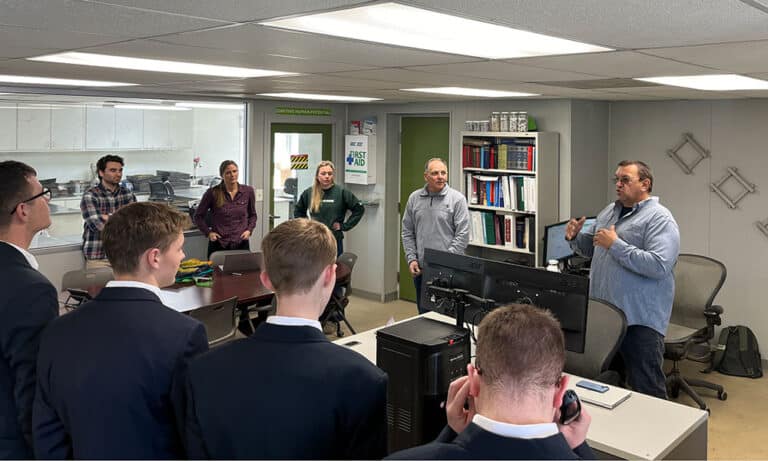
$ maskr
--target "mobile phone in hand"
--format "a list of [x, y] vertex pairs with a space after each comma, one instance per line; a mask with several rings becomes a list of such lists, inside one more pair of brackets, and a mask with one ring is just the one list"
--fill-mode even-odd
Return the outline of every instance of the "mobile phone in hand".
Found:
[[578, 396], [575, 391], [568, 389], [564, 394], [562, 403], [560, 409], [560, 424], [567, 425], [579, 417], [581, 410], [581, 405]]

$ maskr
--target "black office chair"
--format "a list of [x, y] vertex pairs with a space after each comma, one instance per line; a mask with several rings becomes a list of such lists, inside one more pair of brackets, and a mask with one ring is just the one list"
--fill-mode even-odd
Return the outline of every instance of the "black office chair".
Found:
[[200, 307], [187, 312], [190, 316], [200, 321], [205, 327], [208, 339], [209, 346], [215, 346], [221, 344], [234, 338], [237, 330], [237, 317], [236, 313], [237, 297], [232, 297], [223, 301]]
[[63, 306], [68, 310], [72, 310], [91, 298], [89, 291], [95, 288], [102, 288], [110, 281], [114, 279], [112, 268], [106, 267], [105, 268], [93, 269], [89, 270], [83, 269], [66, 272], [62, 277], [61, 289], [68, 291], [68, 297]]
[[707, 405], [691, 386], [708, 388], [717, 392], [718, 399], [727, 400], [727, 394], [722, 386], [702, 380], [682, 376], [678, 366], [679, 361], [687, 359], [710, 364], [702, 372], [706, 373], [711, 372], [715, 349], [710, 343], [714, 336], [716, 326], [721, 324], [722, 307], [712, 303], [724, 283], [727, 273], [725, 266], [719, 261], [705, 256], [690, 254], [680, 254], [674, 270], [675, 292], [670, 323], [665, 338], [665, 358], [672, 360], [672, 368], [667, 375], [666, 381], [669, 394], [672, 398], [677, 398], [681, 390], [687, 394], [704, 410], [708, 410]]
[[619, 385], [621, 381], [618, 372], [608, 369], [623, 340], [627, 329], [627, 320], [623, 311], [611, 303], [599, 299], [589, 298], [588, 305], [587, 325], [584, 352], [580, 353], [566, 351], [565, 371], [572, 374], [613, 385]]
[[344, 322], [353, 335], [357, 333], [347, 319], [345, 313], [345, 309], [349, 302], [348, 296], [351, 292], [351, 277], [354, 266], [358, 257], [354, 254], [349, 252], [345, 252], [337, 258], [337, 264], [341, 264], [346, 265], [349, 269], [349, 274], [341, 278], [337, 278], [334, 289], [323, 313], [320, 318], [320, 322], [324, 325], [328, 322], [335, 324], [337, 337], [342, 337], [344, 333], [341, 328], [341, 322]]

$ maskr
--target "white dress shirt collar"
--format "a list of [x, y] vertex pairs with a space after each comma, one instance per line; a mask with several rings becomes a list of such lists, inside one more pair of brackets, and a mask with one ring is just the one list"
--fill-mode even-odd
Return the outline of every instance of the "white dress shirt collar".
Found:
[[12, 243], [5, 241], [3, 242], [16, 249], [23, 255], [30, 265], [30, 266], [36, 270], [39, 270], [39, 264], [36, 259], [31, 253], [24, 249]]
[[106, 283], [106, 288], [124, 288], [128, 287], [133, 288], [142, 288], [150, 291], [156, 295], [163, 301], [163, 294], [159, 287], [145, 283], [136, 281], [121, 281], [113, 280]]
[[267, 318], [266, 322], [270, 324], [278, 325], [283, 326], [308, 326], [316, 328], [322, 332], [322, 327], [319, 321], [296, 317], [280, 316], [274, 315]]
[[557, 426], [554, 422], [550, 423], [545, 423], [525, 425], [521, 425], [499, 422], [483, 416], [477, 413], [473, 418], [472, 422], [487, 431], [503, 437], [526, 439], [536, 439], [549, 437], [559, 432]]

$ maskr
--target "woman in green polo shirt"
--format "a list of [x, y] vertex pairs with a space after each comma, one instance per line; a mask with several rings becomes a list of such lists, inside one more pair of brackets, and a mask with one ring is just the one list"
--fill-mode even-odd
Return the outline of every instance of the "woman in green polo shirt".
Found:
[[[364, 213], [364, 207], [358, 198], [350, 191], [334, 183], [335, 168], [333, 163], [329, 161], [322, 161], [317, 165], [315, 180], [313, 186], [305, 190], [301, 195], [294, 209], [294, 216], [298, 218], [306, 218], [308, 210], [312, 219], [321, 222], [330, 228], [337, 241], [337, 255], [341, 255], [343, 251], [343, 233], [352, 229], [360, 220]], [[346, 216], [348, 209], [351, 213], [347, 219]]]

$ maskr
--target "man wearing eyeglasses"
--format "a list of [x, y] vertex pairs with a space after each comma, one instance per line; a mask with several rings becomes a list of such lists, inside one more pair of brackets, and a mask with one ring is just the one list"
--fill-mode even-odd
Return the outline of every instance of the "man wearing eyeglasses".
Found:
[[103, 229], [110, 216], [123, 206], [137, 201], [135, 195], [130, 191], [120, 185], [123, 173], [124, 159], [116, 155], [105, 155], [98, 160], [97, 168], [100, 179], [99, 184], [87, 190], [83, 195], [80, 206], [84, 220], [83, 251], [86, 262], [86, 269], [110, 266], [104, 251], [101, 235]]
[[618, 199], [601, 211], [594, 225], [582, 229], [585, 218], [571, 219], [566, 227], [566, 238], [574, 250], [583, 256], [592, 257], [590, 280], [590, 296], [606, 300], [621, 308], [627, 316], [628, 328], [619, 350], [624, 366], [627, 383], [636, 391], [661, 398], [667, 398], [663, 368], [664, 337], [670, 318], [674, 293], [673, 269], [679, 253], [680, 239], [678, 226], [670, 211], [659, 203], [659, 198], [650, 195], [653, 185], [653, 177], [648, 165], [639, 161], [622, 161], [618, 165], [613, 181]]
[[52, 194], [40, 184], [34, 169], [23, 163], [15, 161], [0, 162], [0, 260], [3, 266], [2, 275], [4, 289], [0, 291], [0, 459], [26, 459], [32, 457], [31, 429], [32, 405], [36, 382], [36, 363], [41, 333], [47, 324], [58, 315], [57, 295], [55, 289], [46, 277], [38, 271], [38, 264], [34, 256], [27, 251], [35, 234], [51, 225], [50, 213], [48, 203]]

